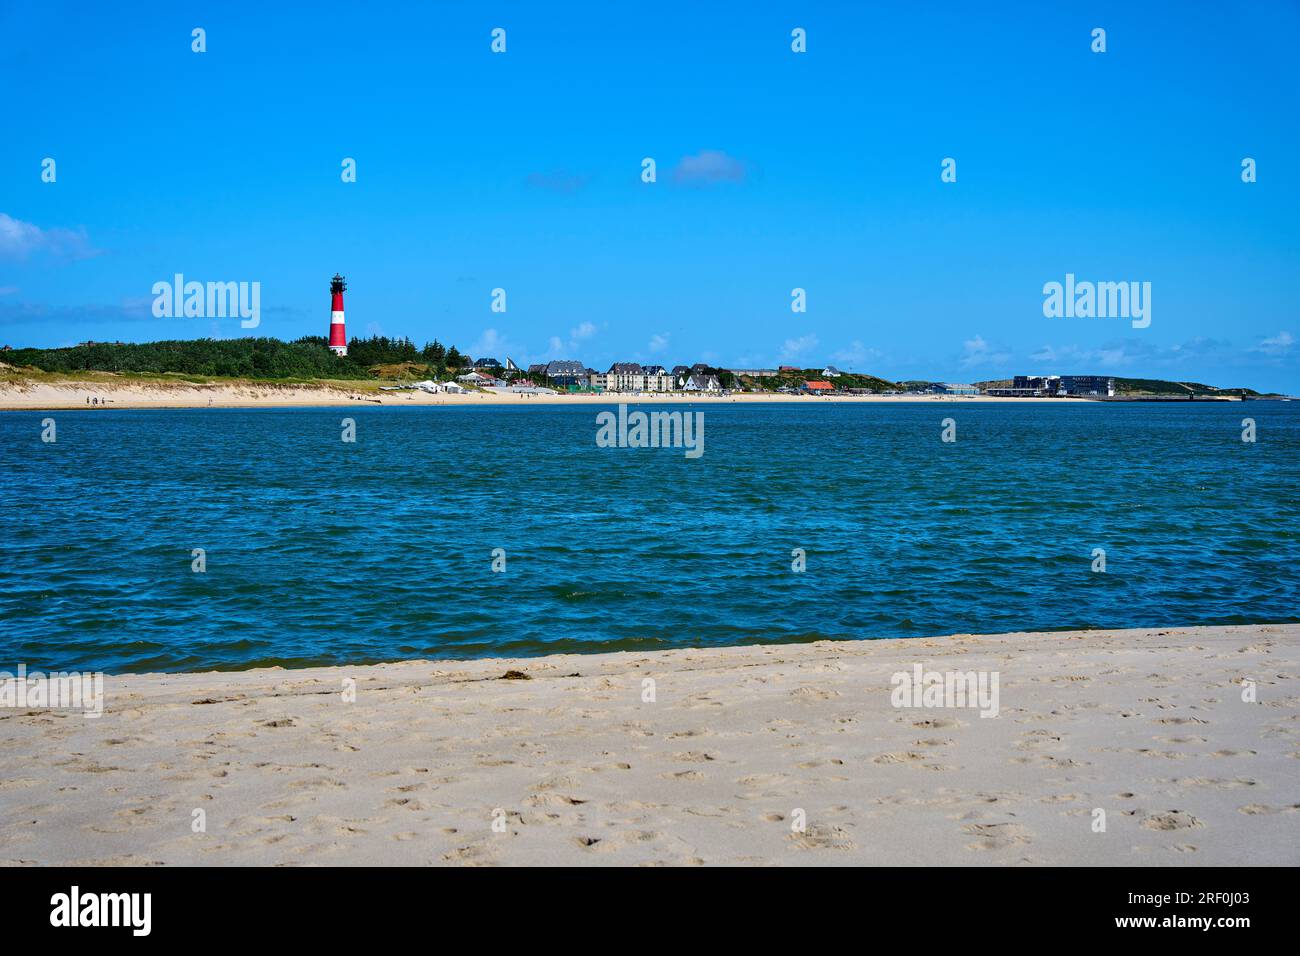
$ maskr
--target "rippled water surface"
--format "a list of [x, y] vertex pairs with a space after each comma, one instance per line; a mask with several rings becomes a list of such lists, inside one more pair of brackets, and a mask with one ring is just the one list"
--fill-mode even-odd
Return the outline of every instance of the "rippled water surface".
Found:
[[[0, 667], [182, 670], [847, 638], [1300, 620], [1300, 403], [1021, 405], [1017, 404], [739, 405], [705, 401], [705, 455], [690, 461], [678, 450], [597, 448], [595, 413], [610, 406], [111, 411], [0, 414]], [[958, 441], [940, 442], [941, 418], [956, 418]], [[56, 419], [57, 443], [41, 443], [41, 419]], [[1257, 421], [1258, 443], [1241, 442], [1241, 419]], [[344, 416], [357, 422], [356, 444], [339, 441]], [[190, 570], [194, 548], [206, 550], [206, 574]], [[792, 573], [792, 549], [806, 550], [807, 571]], [[1106, 574], [1091, 572], [1095, 547], [1106, 550]], [[494, 548], [506, 549], [506, 572], [491, 572]]]

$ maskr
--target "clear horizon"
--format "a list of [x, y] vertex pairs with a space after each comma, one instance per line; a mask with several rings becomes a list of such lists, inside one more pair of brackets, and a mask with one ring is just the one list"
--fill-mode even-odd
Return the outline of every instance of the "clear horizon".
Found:
[[[398, 7], [379, 15], [332, 3], [306, 13], [144, 4], [130, 17], [57, 3], [0, 12], [6, 48], [0, 75], [12, 103], [0, 171], [0, 345], [52, 347], [99, 341], [328, 334], [330, 275], [347, 275], [348, 333], [441, 341], [474, 356], [528, 363], [568, 357], [602, 369], [617, 361], [730, 367], [835, 366], [888, 379], [974, 382], [1028, 374], [1102, 374], [1300, 393], [1296, 276], [1300, 273], [1300, 191], [1286, 164], [1297, 149], [1300, 10], [1266, 2], [1246, 14], [1169, 4], [1136, 11], [1116, 2], [1073, 12], [1020, 4], [987, 14], [973, 32], [952, 6], [862, 12], [829, 5], [607, 10], [596, 4], [543, 12], [510, 3], [481, 11]], [[261, 324], [247, 330], [235, 319], [153, 317], [151, 287], [179, 272], [197, 281], [261, 282]], [[1044, 284], [1079, 281], [1151, 283], [1149, 327], [1122, 318], [1044, 317]], [[793, 28], [807, 30], [807, 53], [791, 51]], [[506, 29], [506, 53], [493, 54], [491, 30]], [[943, 159], [956, 159], [957, 182], [941, 182]], [[643, 158], [655, 158], [657, 182], [641, 181]], [[794, 288], [806, 290], [807, 312], [790, 311]], [[1242, 182], [1242, 159], [1256, 161], [1258, 181]], [[193, 28], [205, 29], [206, 52], [192, 52]], [[495, 288], [507, 290], [507, 311], [491, 310]], [[1106, 29], [1106, 52], [1091, 52], [1096, 27]], [[339, 175], [346, 158], [356, 160], [356, 182]], [[55, 160], [55, 182], [41, 181], [45, 158]]]

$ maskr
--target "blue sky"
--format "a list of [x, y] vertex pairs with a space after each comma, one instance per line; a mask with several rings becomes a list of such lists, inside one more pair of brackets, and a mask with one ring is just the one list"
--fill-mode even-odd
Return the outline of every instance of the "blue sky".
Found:
[[[133, 3], [128, 8], [52, 2], [0, 6], [0, 94], [6, 108], [0, 150], [0, 343], [48, 346], [94, 340], [326, 334], [331, 274], [348, 276], [348, 333], [405, 335], [521, 362], [573, 356], [601, 369], [614, 360], [751, 365], [831, 363], [896, 379], [980, 380], [1025, 372], [1109, 372], [1300, 392], [1300, 185], [1293, 171], [1300, 137], [1300, 7], [1293, 3], [900, 4], [355, 4]], [[153, 318], [150, 288], [178, 272], [195, 281], [260, 281], [262, 325], [250, 333], [235, 320]], [[1151, 282], [1152, 325], [1134, 330], [1126, 319], [1044, 318], [1042, 286], [1069, 273], [1086, 280]], [[792, 28], [806, 28], [808, 53], [790, 51]], [[1258, 183], [1241, 182], [1242, 158], [1258, 161]], [[658, 182], [641, 183], [642, 158], [656, 158]], [[807, 289], [807, 313], [790, 311], [792, 288]], [[507, 53], [490, 52], [492, 28], [506, 29]], [[939, 181], [944, 157], [957, 160], [957, 183]], [[192, 28], [207, 30], [207, 53], [191, 52]], [[1092, 28], [1107, 30], [1105, 54], [1090, 52]], [[507, 290], [507, 312], [489, 311], [494, 287]], [[357, 183], [340, 181], [344, 157], [357, 160]], [[44, 157], [56, 159], [57, 182], [40, 181]]]

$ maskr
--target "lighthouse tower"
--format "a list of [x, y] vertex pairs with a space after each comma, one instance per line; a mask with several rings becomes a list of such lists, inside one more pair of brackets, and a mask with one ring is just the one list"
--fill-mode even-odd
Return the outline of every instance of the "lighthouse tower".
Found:
[[332, 306], [329, 345], [330, 350], [340, 356], [347, 356], [347, 350], [343, 298], [343, 293], [346, 288], [346, 280], [340, 275], [336, 273], [331, 282], [330, 289], [332, 296]]

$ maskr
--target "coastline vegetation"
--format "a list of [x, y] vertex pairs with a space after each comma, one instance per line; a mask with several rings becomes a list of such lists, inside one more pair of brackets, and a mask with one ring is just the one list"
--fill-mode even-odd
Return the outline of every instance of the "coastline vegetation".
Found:
[[[1145, 396], [1186, 398], [1203, 396], [1208, 397], [1259, 396], [1264, 394], [1252, 389], [1242, 387], [1220, 388], [1201, 383], [1143, 378], [1132, 378], [1115, 376], [1114, 381], [1116, 394], [1124, 396]], [[1002, 387], [1011, 387], [1014, 382], [1010, 379], [975, 382], [976, 386], [982, 389]]]
[[325, 337], [305, 337], [288, 343], [275, 338], [168, 340], [145, 343], [85, 343], [77, 346], [49, 349], [20, 348], [0, 353], [0, 361], [19, 369], [66, 376], [97, 373], [202, 382], [216, 378], [287, 382], [356, 381], [413, 378], [450, 378], [469, 361], [455, 347], [445, 348], [436, 340], [419, 349], [408, 339], [374, 336], [350, 340], [348, 356], [336, 356], [327, 349]]
[[[353, 388], [377, 388], [381, 382], [449, 381], [468, 368], [472, 360], [453, 346], [444, 346], [436, 339], [419, 348], [408, 338], [377, 336], [350, 339], [347, 356], [339, 357], [328, 350], [325, 336], [307, 336], [288, 342], [269, 337], [221, 339], [166, 340], [143, 343], [89, 343], [52, 349], [22, 348], [0, 351], [0, 381], [77, 379], [128, 380], [161, 383], [179, 381], [200, 384], [215, 380], [270, 382], [285, 384], [338, 384]], [[1141, 378], [1114, 377], [1117, 396], [1196, 397], [1261, 396], [1256, 390], [1241, 387], [1219, 388], [1201, 383]], [[728, 369], [710, 367], [702, 371], [717, 377], [721, 388], [768, 392], [801, 388], [806, 381], [825, 379], [822, 368], [784, 369], [765, 377], [738, 376]], [[893, 382], [873, 375], [843, 372], [831, 380], [837, 392], [880, 393], [924, 390], [931, 383], [924, 381]], [[1011, 380], [992, 380], [973, 383], [982, 389], [1010, 386]], [[526, 377], [522, 371], [496, 373], [509, 381]], [[547, 386], [550, 382], [533, 375], [534, 384]]]

